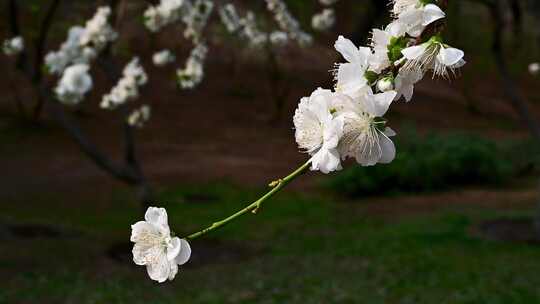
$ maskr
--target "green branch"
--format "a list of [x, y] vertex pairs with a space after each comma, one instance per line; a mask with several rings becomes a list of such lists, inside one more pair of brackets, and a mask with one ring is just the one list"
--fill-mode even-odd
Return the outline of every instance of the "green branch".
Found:
[[210, 226], [198, 232], [192, 234], [186, 237], [187, 240], [192, 240], [200, 237], [208, 233], [223, 227], [231, 222], [244, 215], [250, 212], [255, 214], [259, 209], [264, 202], [269, 199], [306, 171], [307, 171], [312, 161], [308, 161], [296, 170], [289, 175], [281, 179], [277, 180], [273, 182], [268, 185], [273, 188], [260, 198], [243, 209], [228, 217], [220, 221], [214, 223]]

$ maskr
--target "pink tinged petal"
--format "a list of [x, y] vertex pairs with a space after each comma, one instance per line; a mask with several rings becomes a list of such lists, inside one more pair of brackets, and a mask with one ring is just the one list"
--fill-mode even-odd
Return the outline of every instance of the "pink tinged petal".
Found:
[[379, 133], [379, 143], [381, 150], [381, 155], [379, 161], [381, 163], [386, 164], [390, 163], [394, 160], [396, 155], [396, 151], [394, 143], [386, 135], [381, 133], [380, 135]]
[[374, 107], [372, 114], [377, 117], [382, 117], [388, 111], [389, 107], [393, 101], [397, 94], [397, 92], [395, 91], [391, 91], [387, 92], [373, 95], [374, 101], [373, 103]]
[[181, 248], [181, 242], [179, 238], [177, 237], [176, 237], [172, 239], [168, 247], [167, 248], [167, 258], [169, 261], [173, 261], [177, 257], [180, 252]]
[[426, 26], [440, 19], [445, 18], [445, 14], [437, 5], [431, 4], [429, 4], [424, 7], [423, 14], [423, 21], [421, 25]]
[[409, 47], [402, 50], [402, 53], [406, 59], [410, 60], [414, 60], [419, 58], [420, 57], [425, 53], [427, 46], [426, 44], [421, 44], [421, 45]]
[[438, 61], [446, 66], [450, 67], [457, 64], [458, 63], [462, 60], [464, 56], [464, 52], [461, 50], [454, 48], [442, 48], [437, 56]]
[[150, 278], [160, 283], [165, 282], [169, 277], [171, 270], [171, 264], [164, 253], [157, 257], [156, 263], [147, 264], [147, 272]]
[[178, 255], [176, 257], [176, 262], [178, 265], [182, 265], [186, 263], [190, 258], [191, 254], [191, 249], [190, 245], [185, 239], [181, 239], [180, 242], [180, 251]]

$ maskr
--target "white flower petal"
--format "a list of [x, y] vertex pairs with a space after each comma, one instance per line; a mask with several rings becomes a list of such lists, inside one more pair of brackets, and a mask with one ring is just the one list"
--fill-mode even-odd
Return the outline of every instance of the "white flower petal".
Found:
[[388, 111], [389, 107], [393, 101], [397, 94], [397, 92], [395, 91], [389, 91], [387, 92], [373, 95], [374, 101], [374, 108], [372, 114], [376, 117], [382, 117]]
[[462, 60], [464, 56], [464, 52], [461, 50], [454, 48], [442, 48], [437, 56], [437, 60], [441, 63], [448, 67], [450, 67], [456, 64]]
[[163, 208], [149, 207], [145, 215], [145, 220], [150, 223], [161, 229], [164, 233], [169, 233], [168, 219], [166, 210]]
[[335, 48], [347, 61], [351, 63], [355, 63], [359, 62], [360, 58], [359, 57], [359, 50], [354, 44], [352, 41], [340, 35], [335, 43]]
[[167, 258], [169, 261], [173, 261], [177, 257], [180, 252], [181, 248], [181, 243], [180, 238], [176, 237], [175, 237], [173, 238], [172, 238], [168, 247], [167, 248]]
[[427, 44], [423, 44], [406, 48], [402, 50], [402, 53], [407, 60], [413, 60], [417, 59], [422, 56], [425, 52], [427, 47]]
[[426, 26], [440, 19], [445, 18], [445, 14], [437, 5], [431, 4], [429, 4], [424, 7], [423, 14], [423, 21], [421, 25]]
[[386, 127], [384, 133], [387, 137], [393, 137], [397, 135], [397, 134], [394, 130], [389, 127]]
[[180, 251], [178, 255], [176, 257], [176, 262], [178, 265], [182, 265], [186, 263], [190, 258], [191, 254], [191, 249], [190, 245], [185, 239], [181, 239], [180, 242]]
[[341, 164], [339, 152], [335, 149], [320, 149], [311, 159], [312, 163], [311, 170], [314, 171], [319, 171], [325, 174], [336, 171], [342, 169]]
[[159, 236], [159, 232], [156, 228], [156, 227], [149, 223], [144, 221], [140, 221], [131, 226], [132, 227], [131, 242], [142, 242], [146, 241], [152, 236]]
[[396, 151], [395, 146], [391, 139], [384, 134], [380, 133], [382, 134], [379, 134], [379, 143], [381, 150], [381, 155], [379, 161], [379, 163], [387, 164], [392, 162], [395, 158], [396, 154]]
[[165, 282], [169, 277], [171, 270], [171, 264], [167, 258], [164, 252], [155, 258], [157, 259], [152, 263], [147, 264], [147, 271], [150, 278], [160, 283]]

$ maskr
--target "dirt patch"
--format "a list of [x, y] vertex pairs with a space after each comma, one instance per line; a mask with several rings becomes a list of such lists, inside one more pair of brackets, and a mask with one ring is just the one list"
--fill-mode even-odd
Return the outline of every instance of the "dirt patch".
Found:
[[396, 197], [374, 198], [367, 200], [369, 201], [361, 200], [351, 202], [365, 205], [362, 211], [373, 215], [391, 218], [397, 218], [410, 215], [416, 215], [427, 214], [454, 208], [480, 207], [501, 210], [512, 210], [521, 209], [528, 210], [534, 207], [539, 195], [536, 187], [532, 189], [511, 190], [509, 189], [465, 189], [439, 193], [400, 196]]
[[498, 219], [481, 223], [476, 229], [478, 233], [486, 239], [498, 241], [524, 243], [540, 245], [540, 234], [535, 231], [537, 231], [534, 220], [530, 218], [524, 218], [520, 219]]
[[35, 224], [0, 224], [0, 239], [24, 239], [47, 238], [69, 238], [76, 237], [81, 235], [81, 233], [75, 231], [71, 231], [64, 228], [57, 227], [49, 225]]

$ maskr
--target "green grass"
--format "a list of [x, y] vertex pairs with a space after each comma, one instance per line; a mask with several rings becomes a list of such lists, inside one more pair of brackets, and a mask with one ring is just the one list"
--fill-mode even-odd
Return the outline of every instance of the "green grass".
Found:
[[[388, 217], [369, 213], [365, 204], [339, 203], [330, 198], [322, 199], [299, 194], [283, 193], [265, 205], [257, 216], [247, 217], [205, 239], [193, 242], [194, 262], [183, 269], [175, 281], [160, 285], [150, 282], [143, 267], [115, 262], [104, 256], [104, 252], [111, 244], [127, 240], [130, 232], [129, 225], [140, 219], [136, 206], [122, 192], [110, 198], [111, 204], [96, 206], [90, 198], [82, 197], [76, 202], [67, 204], [60, 194], [43, 195], [17, 204], [7, 204], [0, 220], [51, 224], [78, 232], [78, 236], [66, 238], [4, 239], [0, 248], [0, 272], [4, 286], [0, 289], [0, 303], [190, 303], [491, 303], [540, 303], [540, 247], [490, 242], [470, 236], [468, 231], [472, 223], [502, 215], [498, 210], [487, 210], [467, 204], [442, 208], [437, 212], [421, 216]], [[175, 231], [182, 236], [236, 210], [255, 197], [259, 191], [241, 189], [227, 184], [213, 184], [204, 186], [169, 189], [161, 193], [160, 200], [169, 211], [169, 218]], [[212, 263], [195, 263], [195, 257], [202, 251]], [[244, 253], [234, 258], [223, 258], [224, 254], [233, 255], [240, 251]], [[219, 249], [208, 251], [219, 240]], [[523, 215], [523, 211], [517, 210], [512, 214]], [[203, 195], [205, 199], [194, 199]]]

